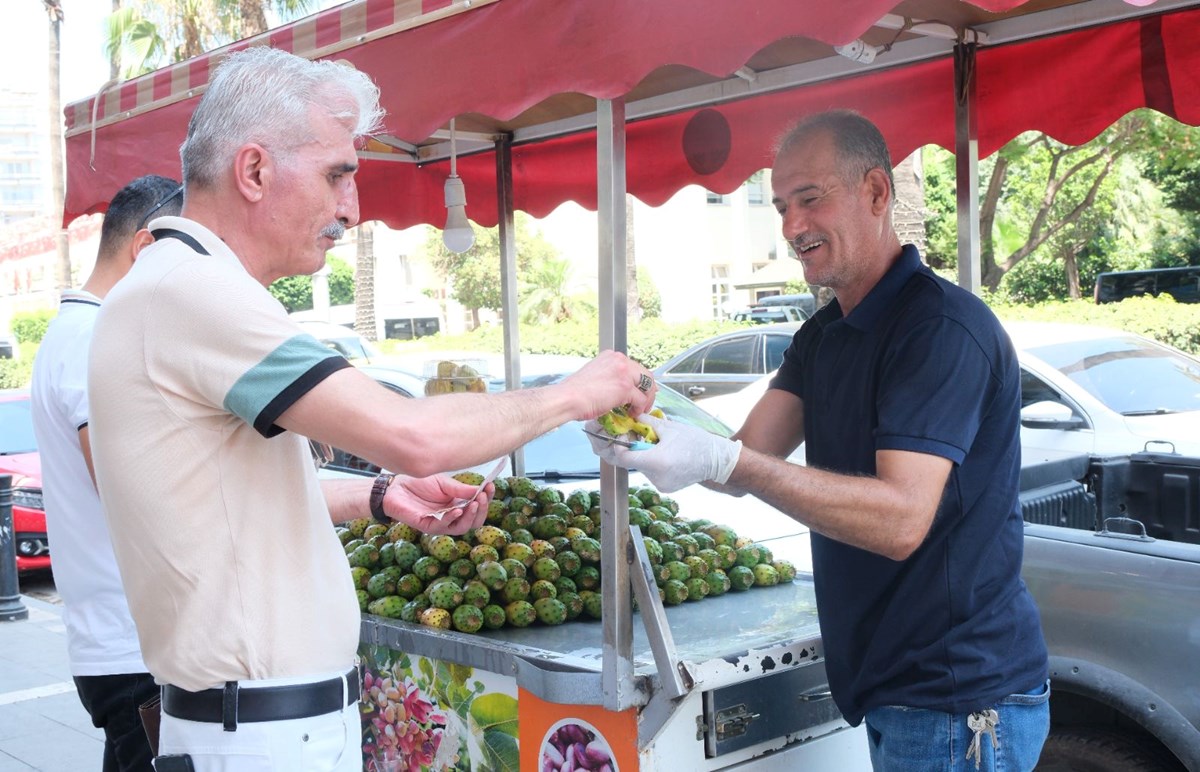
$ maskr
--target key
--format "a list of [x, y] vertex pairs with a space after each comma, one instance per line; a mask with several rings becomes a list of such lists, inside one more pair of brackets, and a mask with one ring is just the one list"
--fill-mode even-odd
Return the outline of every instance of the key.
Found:
[[965, 758], [969, 761], [974, 756], [976, 769], [980, 768], [982, 759], [981, 748], [981, 738], [985, 733], [989, 736], [994, 750], [998, 750], [1000, 746], [995, 729], [999, 722], [998, 713], [991, 708], [977, 713], [970, 714], [967, 719], [968, 728], [974, 733]]

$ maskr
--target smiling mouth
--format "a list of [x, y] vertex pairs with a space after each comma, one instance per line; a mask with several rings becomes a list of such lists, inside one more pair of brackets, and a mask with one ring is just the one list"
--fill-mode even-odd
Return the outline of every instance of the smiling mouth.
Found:
[[795, 244], [794, 247], [798, 255], [803, 255], [820, 246], [826, 242], [822, 239], [818, 239], [802, 244]]

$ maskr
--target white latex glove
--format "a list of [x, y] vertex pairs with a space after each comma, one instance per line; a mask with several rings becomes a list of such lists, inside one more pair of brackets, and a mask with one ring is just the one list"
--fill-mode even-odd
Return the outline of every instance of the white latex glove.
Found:
[[[688, 424], [642, 415], [636, 420], [651, 426], [658, 435], [659, 442], [649, 450], [633, 450], [593, 437], [589, 438], [595, 453], [612, 465], [641, 472], [661, 492], [670, 493], [699, 482], [712, 481], [722, 484], [727, 482], [737, 463], [742, 445], [740, 441], [729, 440]], [[603, 432], [595, 422], [589, 422], [587, 429]]]

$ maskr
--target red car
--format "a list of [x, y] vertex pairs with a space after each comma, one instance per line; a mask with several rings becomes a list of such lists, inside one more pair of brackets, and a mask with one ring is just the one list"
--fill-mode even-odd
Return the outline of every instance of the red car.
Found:
[[45, 514], [43, 509], [40, 462], [33, 430], [29, 390], [0, 390], [0, 475], [12, 475], [13, 508], [13, 525], [15, 533], [16, 560], [18, 572], [50, 568], [50, 559]]

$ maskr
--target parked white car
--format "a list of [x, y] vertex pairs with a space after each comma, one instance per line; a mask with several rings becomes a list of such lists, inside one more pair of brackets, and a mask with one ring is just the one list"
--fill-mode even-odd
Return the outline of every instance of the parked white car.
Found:
[[[1200, 359], [1136, 334], [1104, 327], [1040, 322], [1005, 322], [1019, 355], [1022, 383], [1022, 443], [1025, 447], [1107, 455], [1122, 455], [1147, 450], [1200, 456]], [[700, 400], [699, 405], [735, 430], [741, 427], [750, 410], [767, 389], [776, 372], [768, 373], [736, 393]]]
[[1011, 322], [1004, 324], [1018, 350], [1022, 368], [1022, 439], [1024, 446], [1107, 455], [1150, 451], [1200, 455], [1200, 359], [1136, 334], [1110, 328], [1052, 323]]

